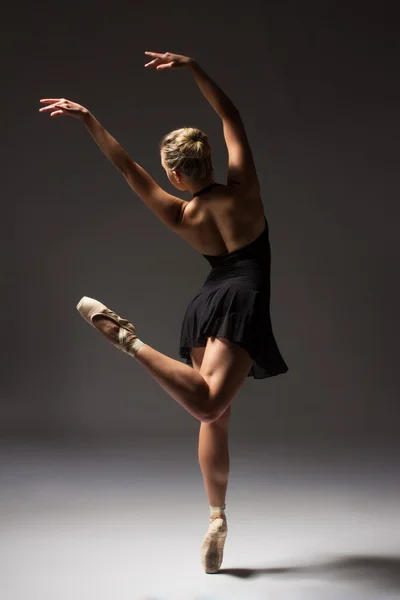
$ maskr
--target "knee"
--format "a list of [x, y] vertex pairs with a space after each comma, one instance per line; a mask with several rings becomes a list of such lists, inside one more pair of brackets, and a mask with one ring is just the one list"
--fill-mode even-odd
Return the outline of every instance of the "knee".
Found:
[[210, 408], [203, 412], [200, 420], [202, 423], [213, 424], [217, 425], [221, 427], [227, 427], [229, 422], [231, 407], [230, 406], [226, 409], [220, 409]]
[[216, 423], [218, 419], [218, 415], [216, 413], [209, 411], [207, 411], [202, 413], [199, 417], [200, 422], [206, 424], [211, 424]]

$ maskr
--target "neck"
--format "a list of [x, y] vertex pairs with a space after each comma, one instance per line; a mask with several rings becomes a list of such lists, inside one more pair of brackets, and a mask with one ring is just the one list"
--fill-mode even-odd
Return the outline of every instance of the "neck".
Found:
[[199, 181], [187, 180], [189, 181], [185, 182], [186, 188], [192, 195], [215, 182], [214, 177], [210, 177], [200, 182]]

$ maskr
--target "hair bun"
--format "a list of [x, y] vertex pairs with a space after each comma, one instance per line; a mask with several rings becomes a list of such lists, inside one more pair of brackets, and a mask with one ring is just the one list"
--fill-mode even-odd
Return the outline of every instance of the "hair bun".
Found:
[[179, 146], [179, 151], [188, 156], [194, 158], [204, 158], [210, 155], [210, 149], [208, 144], [203, 136], [196, 134], [191, 136], [181, 144]]
[[183, 127], [170, 132], [165, 135], [160, 142], [160, 149], [163, 153], [166, 166], [171, 170], [179, 168], [185, 175], [202, 181], [213, 170], [212, 167], [211, 157], [212, 153], [207, 134], [195, 127]]
[[204, 135], [200, 132], [196, 132], [192, 134], [191, 139], [191, 140], [195, 142], [199, 142], [203, 143], [204, 141]]
[[194, 151], [196, 155], [202, 158], [206, 158], [206, 157], [210, 156], [211, 152], [206, 136], [201, 132], [197, 132], [192, 135], [190, 140], [188, 143], [189, 148]]

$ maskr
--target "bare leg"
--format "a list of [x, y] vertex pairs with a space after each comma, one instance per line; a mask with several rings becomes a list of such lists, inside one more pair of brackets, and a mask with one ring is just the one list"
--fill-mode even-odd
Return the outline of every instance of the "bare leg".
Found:
[[201, 423], [200, 426], [198, 452], [198, 457], [209, 505], [212, 506], [223, 506], [225, 503], [228, 481], [230, 461], [229, 462], [228, 429], [230, 410], [230, 406], [225, 413], [217, 421], [210, 423]]
[[[209, 396], [209, 386], [203, 377], [196, 371], [189, 366], [181, 362], [164, 355], [148, 345], [144, 344], [135, 355], [135, 359], [152, 375], [166, 392], [186, 409], [191, 414], [196, 418], [202, 420], [203, 418], [207, 421], [205, 410], [207, 408]], [[99, 316], [93, 317], [93, 324], [108, 338], [118, 341], [118, 331], [119, 327], [107, 317]]]
[[[223, 506], [225, 503], [229, 472], [230, 460], [229, 462], [228, 431], [229, 422], [231, 411], [231, 404], [222, 416], [212, 423], [201, 423], [199, 432], [198, 453], [198, 457], [203, 479], [209, 506]], [[201, 368], [205, 351], [205, 347], [199, 347], [191, 349], [191, 356], [194, 369], [199, 372]]]
[[[181, 362], [164, 355], [145, 343], [136, 353], [135, 360], [144, 366], [152, 376], [168, 394], [196, 418], [205, 423], [211, 423], [217, 420], [227, 409], [246, 379], [252, 360], [246, 350], [228, 340], [215, 338], [209, 338], [207, 344], [201, 373]], [[93, 325], [110, 340], [118, 342], [118, 333], [119, 327], [110, 319], [102, 315], [93, 317]]]
[[[213, 423], [200, 423], [198, 455], [209, 505], [213, 507], [223, 507], [225, 503], [229, 472], [228, 428], [231, 409], [231, 404], [226, 411]], [[222, 565], [224, 546], [228, 530], [225, 513], [215, 513], [210, 519], [209, 527], [201, 544], [201, 557], [203, 567], [206, 573], [216, 573]], [[198, 372], [202, 368], [205, 350], [204, 348], [192, 348], [191, 355], [193, 366]], [[207, 371], [207, 361], [203, 366]]]

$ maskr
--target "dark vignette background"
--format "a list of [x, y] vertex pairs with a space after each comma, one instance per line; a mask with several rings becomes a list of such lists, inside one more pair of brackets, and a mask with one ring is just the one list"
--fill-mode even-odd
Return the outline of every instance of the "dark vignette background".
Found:
[[231, 435], [252, 438], [253, 442], [354, 444], [396, 444], [400, 430], [398, 401], [399, 211], [398, 175], [399, 99], [397, 25], [385, 3], [275, 1], [271, 2], [141, 3], [120, 1], [116, 3], [13, 3], [8, 6], [1, 22], [2, 71], [3, 261], [2, 328], [5, 333], [1, 364], [0, 433], [3, 440], [90, 440], [127, 442], [154, 436], [162, 445], [181, 437], [196, 437], [199, 424], [167, 396], [145, 370], [110, 345], [84, 322], [74, 307], [83, 294], [97, 298], [134, 323], [142, 340], [177, 359], [182, 314], [210, 268], [199, 254], [163, 226], [131, 190], [110, 162], [103, 156], [81, 123], [65, 117], [53, 119], [38, 112], [40, 97], [64, 97], [85, 104], [127, 150], [166, 190], [173, 191], [159, 162], [158, 141], [169, 129], [192, 124], [205, 130], [211, 139], [217, 181], [224, 182], [227, 160], [220, 122], [186, 71], [159, 73], [143, 69], [145, 50], [170, 51], [193, 56], [236, 102], [245, 122], [258, 169], [272, 244], [272, 319], [277, 340], [290, 369], [287, 375], [263, 381], [248, 380], [233, 403]]

